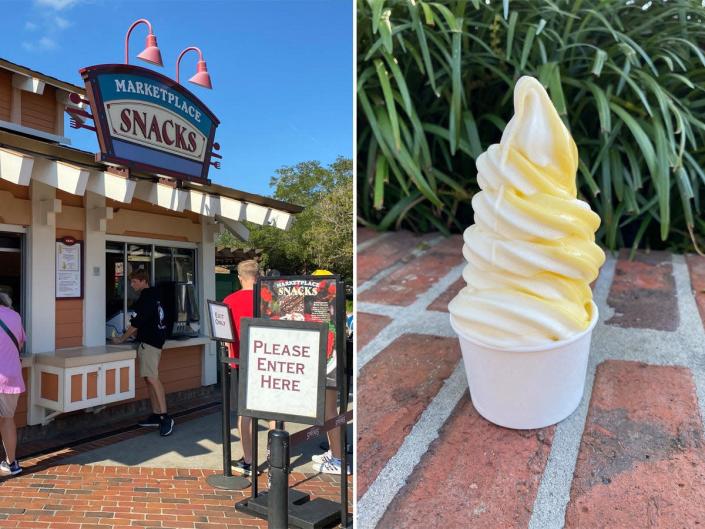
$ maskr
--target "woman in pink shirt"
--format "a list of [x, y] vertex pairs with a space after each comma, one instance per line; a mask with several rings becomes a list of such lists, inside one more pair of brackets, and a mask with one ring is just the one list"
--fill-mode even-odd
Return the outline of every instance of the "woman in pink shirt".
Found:
[[5, 452], [5, 458], [0, 464], [0, 476], [18, 475], [22, 470], [15, 456], [17, 437], [14, 415], [17, 407], [19, 395], [25, 391], [20, 356], [20, 351], [26, 339], [20, 315], [12, 309], [12, 303], [8, 294], [0, 293], [0, 433]]

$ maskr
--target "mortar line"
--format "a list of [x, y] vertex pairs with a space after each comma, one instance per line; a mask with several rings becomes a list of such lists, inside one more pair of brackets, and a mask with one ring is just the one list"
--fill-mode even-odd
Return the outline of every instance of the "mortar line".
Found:
[[[528, 529], [563, 528], [567, 506], [570, 500], [570, 490], [591, 396], [597, 365], [606, 360], [640, 361], [652, 365], [664, 365], [686, 367], [692, 373], [696, 391], [701, 419], [705, 416], [705, 379], [702, 366], [697, 362], [705, 356], [705, 335], [692, 292], [688, 269], [683, 256], [672, 255], [671, 259], [679, 317], [679, 325], [676, 331], [663, 331], [639, 328], [623, 328], [604, 324], [614, 311], [605, 303], [609, 288], [603, 291], [598, 304], [602, 316], [594, 337], [594, 353], [591, 357], [584, 398], [578, 410], [568, 419], [558, 426], [548, 463], [555, 463], [558, 471], [562, 471], [564, 481], [562, 489], [557, 489], [552, 479], [556, 469], [546, 466]], [[566, 469], [566, 454], [551, 459], [555, 452], [558, 456], [566, 441], [563, 435], [577, 415], [583, 415], [579, 439], [573, 439], [575, 444], [569, 448], [576, 453], [569, 473]], [[546, 501], [547, 492], [553, 505]]]
[[679, 329], [682, 333], [683, 346], [688, 349], [688, 366], [692, 374], [695, 387], [701, 421], [701, 425], [705, 419], [705, 332], [695, 298], [688, 267], [685, 257], [677, 254], [674, 258], [674, 275], [676, 282], [676, 289], [678, 296], [678, 304], [681, 320], [681, 324]]
[[425, 241], [421, 241], [416, 245], [421, 247], [414, 248], [405, 258], [400, 260], [387, 268], [379, 272], [374, 276], [358, 287], [357, 292], [358, 297], [362, 293], [371, 288], [382, 280], [390, 275], [405, 265], [409, 262], [409, 257], [413, 258], [417, 258], [432, 250], [434, 246], [440, 243], [445, 237], [440, 235]]
[[414, 470], [428, 450], [431, 443], [437, 439], [441, 429], [452, 413], [467, 390], [467, 382], [462, 359], [451, 375], [446, 379], [442, 388], [426, 408], [395, 454], [387, 463], [362, 497], [358, 501], [357, 528], [362, 529], [374, 529], [390, 505], [412, 474]]
[[407, 308], [405, 307], [367, 302], [357, 302], [357, 309], [358, 313], [366, 313], [368, 314], [386, 316], [391, 318], [395, 318]]
[[357, 252], [359, 253], [364, 251], [370, 247], [379, 243], [385, 239], [390, 237], [395, 233], [390, 231], [386, 231], [388, 232], [383, 232], [376, 235], [371, 239], [362, 243], [358, 243], [357, 248]]
[[[559, 529], [564, 526], [565, 512], [569, 501], [574, 472], [587, 414], [597, 365], [601, 360], [599, 350], [593, 342], [591, 349], [583, 397], [577, 409], [556, 427], [549, 456], [542, 476], [534, 503], [528, 529]], [[599, 320], [593, 333], [593, 339], [604, 325], [604, 321], [612, 316], [607, 306], [607, 300], [614, 277], [616, 266], [616, 259], [608, 256], [596, 283], [593, 298], [598, 308]]]
[[[425, 308], [450, 287], [461, 275], [465, 265], [461, 264], [453, 268], [409, 305], [395, 313], [395, 319], [379, 333], [364, 347], [358, 352], [357, 359], [358, 374], [365, 365], [401, 335], [407, 332], [414, 332], [422, 326], [419, 322], [421, 316], [427, 312]], [[448, 336], [449, 322], [441, 328], [444, 332], [438, 335]], [[448, 318], [447, 313], [435, 313], [443, 314], [441, 321]], [[427, 332], [422, 334], [431, 334]]]

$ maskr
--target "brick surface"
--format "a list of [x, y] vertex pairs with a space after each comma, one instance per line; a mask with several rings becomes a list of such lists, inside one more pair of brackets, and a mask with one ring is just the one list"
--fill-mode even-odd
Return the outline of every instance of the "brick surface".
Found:
[[[250, 491], [225, 491], [212, 488], [206, 481], [207, 476], [217, 472], [213, 470], [59, 465], [43, 469], [27, 460], [24, 474], [0, 482], [0, 527], [57, 528], [64, 527], [110, 529], [125, 527], [158, 527], [167, 528], [224, 527], [228, 529], [241, 529], [267, 526], [267, 521], [250, 517], [236, 510], [235, 503], [249, 497]], [[339, 479], [295, 472], [290, 475], [290, 486], [315, 496], [340, 501]], [[266, 489], [266, 474], [259, 477], [260, 490]], [[42, 480], [51, 480], [55, 488], [43, 488]], [[177, 474], [190, 474], [193, 480], [179, 480]], [[184, 503], [168, 503], [169, 499], [182, 501]], [[86, 494], [75, 494], [85, 488]], [[349, 492], [352, 487], [352, 479], [349, 479]]]
[[447, 274], [450, 269], [464, 261], [462, 254], [462, 237], [458, 235], [445, 239], [429, 248], [424, 254], [411, 260], [383, 279], [372, 288], [359, 295], [358, 299], [362, 301], [404, 306], [409, 305], [440, 279]]
[[448, 304], [457, 294], [460, 290], [466, 286], [466, 283], [462, 277], [456, 281], [443, 293], [430, 304], [427, 308], [428, 310], [444, 312], [448, 312]]
[[459, 361], [460, 353], [457, 338], [444, 338], [424, 335], [403, 335], [362, 368], [358, 378], [357, 453], [357, 498], [362, 496], [387, 462], [393, 456], [424, 410], [439, 391], [445, 379], [452, 373]]
[[419, 236], [404, 231], [382, 239], [379, 243], [357, 253], [357, 264], [358, 284], [361, 284], [368, 280], [378, 273], [401, 261], [409, 258], [414, 249], [419, 248], [423, 248], [432, 237], [431, 235], [425, 235]]
[[674, 331], [678, 328], [679, 317], [671, 257], [669, 253], [656, 251], [648, 252], [637, 252], [633, 261], [627, 260], [628, 252], [622, 249], [615, 271], [615, 275], [608, 298], [608, 305], [615, 309], [615, 314], [606, 324], [630, 328], [644, 328], [668, 331]]
[[[146, 428], [127, 432], [23, 460], [24, 472], [16, 477], [0, 479], [0, 528], [6, 527], [90, 529], [118, 529], [140, 527], [152, 527], [176, 529], [194, 529], [198, 527], [236, 529], [266, 528], [267, 521], [245, 515], [234, 508], [235, 503], [250, 496], [250, 489], [239, 491], [226, 491], [215, 489], [207, 483], [206, 477], [217, 472], [213, 470], [62, 464], [62, 459], [100, 446], [104, 446], [147, 433]], [[295, 472], [290, 475], [290, 486], [310, 494], [312, 498], [321, 497], [338, 502], [340, 498], [340, 478], [335, 476]], [[262, 474], [258, 481], [260, 491], [267, 489], [267, 474]], [[349, 506], [352, 506], [352, 475], [348, 479]], [[191, 415], [196, 416], [211, 411], [205, 410]]]
[[372, 229], [360, 226], [357, 226], [357, 242], [358, 244], [366, 242], [370, 240], [379, 235], [379, 233]]
[[358, 320], [356, 325], [357, 335], [357, 349], [360, 350], [364, 347], [385, 327], [392, 321], [389, 317], [358, 312], [357, 316]]
[[691, 528], [705, 525], [705, 450], [701, 420], [691, 374], [687, 368], [657, 366], [625, 361], [607, 361], [598, 366], [589, 411], [577, 461], [565, 528]]
[[693, 294], [698, 308], [701, 319], [705, 325], [705, 257], [690, 254], [686, 256], [686, 260], [690, 274], [691, 284], [693, 290]]
[[466, 393], [406, 485], [391, 504], [378, 525], [378, 529], [391, 528], [424, 529], [428, 527], [480, 529], [491, 528], [518, 528], [527, 526], [538, 487], [549, 453], [555, 427], [533, 430], [512, 430], [493, 425], [478, 414]]

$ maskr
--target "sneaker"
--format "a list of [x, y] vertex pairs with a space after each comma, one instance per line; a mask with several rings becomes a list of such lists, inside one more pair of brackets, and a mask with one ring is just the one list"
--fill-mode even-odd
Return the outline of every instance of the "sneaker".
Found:
[[329, 460], [333, 459], [333, 458], [331, 450], [329, 450], [322, 454], [313, 455], [311, 459], [313, 463], [321, 464]]
[[7, 476], [16, 475], [22, 472], [22, 469], [19, 464], [17, 460], [16, 460], [11, 463], [7, 463], [4, 459], [0, 464], [0, 476]]
[[[331, 457], [330, 459], [322, 463], [314, 463], [312, 466], [314, 472], [329, 474], [341, 474], [341, 460], [337, 458]], [[351, 473], [350, 466], [347, 469], [347, 474], [350, 475]]]
[[166, 436], [170, 435], [173, 431], [175, 423], [174, 419], [168, 415], [164, 415], [160, 417], [159, 432], [161, 436]]
[[231, 467], [233, 471], [248, 477], [252, 476], [251, 464], [245, 462], [244, 457], [241, 457], [240, 459], [233, 462]]
[[161, 423], [160, 420], [160, 415], [153, 413], [145, 419], [138, 421], [138, 426], [143, 427], [159, 427]]

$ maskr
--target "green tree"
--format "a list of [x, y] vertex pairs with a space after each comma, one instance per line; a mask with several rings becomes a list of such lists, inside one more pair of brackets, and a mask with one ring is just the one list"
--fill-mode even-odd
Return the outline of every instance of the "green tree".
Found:
[[263, 266], [278, 270], [283, 274], [301, 274], [310, 273], [318, 268], [324, 268], [341, 275], [349, 284], [352, 280], [353, 262], [353, 184], [352, 159], [338, 157], [333, 163], [324, 168], [319, 161], [309, 161], [279, 168], [269, 182], [274, 191], [273, 198], [302, 206], [305, 210], [297, 215], [292, 227], [286, 232], [273, 227], [248, 224], [250, 240], [244, 243], [237, 240], [228, 233], [221, 236], [216, 244], [231, 247], [256, 247], [264, 250]]

